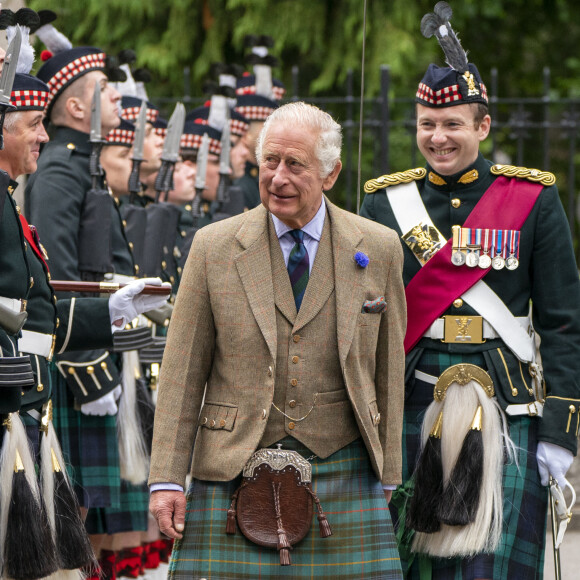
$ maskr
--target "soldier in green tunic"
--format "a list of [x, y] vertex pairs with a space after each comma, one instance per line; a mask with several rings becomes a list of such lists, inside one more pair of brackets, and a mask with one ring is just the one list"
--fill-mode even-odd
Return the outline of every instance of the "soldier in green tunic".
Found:
[[[478, 579], [538, 579], [543, 568], [548, 478], [551, 474], [562, 488], [576, 449], [580, 403], [580, 284], [567, 222], [552, 173], [491, 163], [478, 150], [490, 129], [486, 89], [475, 66], [468, 62], [448, 22], [452, 10], [443, 2], [421, 22], [424, 35], [437, 34], [451, 67], [429, 65], [416, 94], [417, 142], [427, 166], [367, 181], [361, 215], [399, 231], [405, 256], [404, 276], [408, 311], [403, 487], [394, 494], [393, 507], [399, 510], [399, 525], [408, 527], [400, 553], [411, 578]], [[540, 336], [543, 371], [536, 353], [535, 332]]]

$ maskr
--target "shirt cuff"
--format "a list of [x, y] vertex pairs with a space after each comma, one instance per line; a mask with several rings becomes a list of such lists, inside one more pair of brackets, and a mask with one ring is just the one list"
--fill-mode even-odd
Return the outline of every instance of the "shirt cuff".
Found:
[[181, 485], [173, 483], [154, 483], [150, 485], [150, 493], [157, 491], [178, 491], [183, 492], [183, 488]]
[[383, 490], [393, 491], [396, 490], [397, 486], [398, 485], [390, 484], [386, 484], [388, 485], [383, 485]]

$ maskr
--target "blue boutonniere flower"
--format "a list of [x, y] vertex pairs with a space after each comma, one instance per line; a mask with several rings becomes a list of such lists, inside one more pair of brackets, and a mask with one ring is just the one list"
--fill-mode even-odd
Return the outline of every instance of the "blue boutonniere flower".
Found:
[[358, 266], [362, 268], [366, 268], [367, 267], [369, 263], [369, 259], [367, 255], [364, 253], [359, 251], [354, 254], [354, 259]]

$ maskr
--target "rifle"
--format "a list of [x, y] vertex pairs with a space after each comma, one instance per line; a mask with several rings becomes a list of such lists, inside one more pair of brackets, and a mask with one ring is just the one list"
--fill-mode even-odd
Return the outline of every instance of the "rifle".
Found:
[[78, 244], [78, 265], [82, 277], [87, 280], [102, 280], [105, 273], [113, 270], [112, 259], [111, 233], [113, 202], [112, 198], [104, 183], [104, 172], [100, 163], [100, 153], [105, 142], [101, 137], [101, 92], [99, 83], [95, 83], [91, 112], [91, 125], [90, 134], [91, 152], [89, 166], [92, 183], [91, 189], [86, 193], [80, 222]]
[[139, 268], [139, 272], [143, 272], [143, 268], [145, 245], [145, 239], [147, 223], [147, 214], [145, 208], [135, 205], [135, 200], [141, 189], [141, 184], [139, 178], [140, 167], [143, 160], [143, 152], [146, 124], [147, 105], [143, 102], [136, 122], [134, 144], [133, 144], [132, 167], [131, 173], [129, 179], [128, 187], [130, 194], [130, 204], [121, 207], [121, 212], [126, 222], [125, 231], [126, 237], [129, 242], [133, 244], [133, 258], [135, 263]]
[[206, 181], [207, 163], [209, 151], [209, 138], [206, 132], [204, 133], [197, 155], [197, 165], [195, 183], [196, 196], [192, 204], [192, 213], [194, 220], [194, 227], [198, 227], [199, 221], [204, 215], [202, 204], [202, 196], [206, 186]]
[[228, 112], [226, 114], [226, 122], [222, 131], [221, 141], [220, 164], [219, 170], [220, 178], [217, 191], [216, 198], [218, 205], [217, 211], [220, 211], [224, 205], [228, 203], [230, 198], [229, 191], [231, 185], [230, 160], [231, 140], [230, 133], [229, 108], [225, 107]]

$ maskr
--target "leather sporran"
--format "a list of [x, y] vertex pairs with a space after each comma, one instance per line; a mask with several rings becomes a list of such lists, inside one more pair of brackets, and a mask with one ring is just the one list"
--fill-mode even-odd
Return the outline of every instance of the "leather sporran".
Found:
[[236, 529], [236, 519], [241, 532], [249, 540], [261, 546], [276, 549], [280, 552], [280, 565], [291, 565], [290, 550], [305, 537], [311, 526], [314, 502], [317, 509], [321, 537], [329, 537], [332, 532], [318, 498], [313, 492], [311, 486], [311, 464], [295, 451], [285, 450], [278, 443], [278, 449], [264, 448], [254, 453], [244, 468], [242, 483], [233, 495], [231, 505], [227, 515], [226, 533], [234, 534]]

